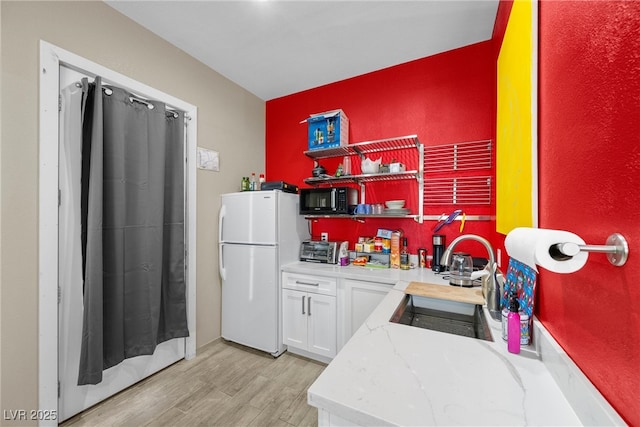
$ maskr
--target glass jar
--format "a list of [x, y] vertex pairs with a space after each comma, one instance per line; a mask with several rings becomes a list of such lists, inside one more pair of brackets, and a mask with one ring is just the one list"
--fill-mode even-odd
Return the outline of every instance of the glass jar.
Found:
[[376, 237], [374, 241], [374, 252], [378, 252], [379, 253], [383, 252], [383, 239], [380, 237]]
[[351, 175], [351, 159], [349, 156], [345, 156], [344, 155], [342, 164], [343, 166], [343, 175]]

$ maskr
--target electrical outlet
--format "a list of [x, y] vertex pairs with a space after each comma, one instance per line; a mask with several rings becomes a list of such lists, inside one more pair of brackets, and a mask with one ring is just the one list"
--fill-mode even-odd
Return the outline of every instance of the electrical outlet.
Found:
[[328, 241], [328, 233], [326, 232], [322, 232], [321, 235], [321, 240], [324, 241]]
[[499, 247], [497, 250], [497, 258], [496, 263], [497, 261], [497, 265], [500, 269], [501, 265], [501, 250]]

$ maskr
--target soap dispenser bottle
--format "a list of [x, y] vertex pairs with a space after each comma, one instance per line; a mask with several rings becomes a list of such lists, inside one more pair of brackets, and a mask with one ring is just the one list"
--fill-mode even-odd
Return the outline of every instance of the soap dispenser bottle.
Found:
[[511, 294], [509, 302], [509, 312], [507, 318], [507, 340], [508, 352], [516, 354], [520, 353], [520, 334], [521, 336], [520, 327], [519, 302], [516, 294]]

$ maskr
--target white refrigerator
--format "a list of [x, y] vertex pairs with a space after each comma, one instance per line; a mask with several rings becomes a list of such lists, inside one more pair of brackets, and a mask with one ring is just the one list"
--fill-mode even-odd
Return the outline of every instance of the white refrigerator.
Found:
[[219, 269], [222, 282], [222, 307], [221, 332], [224, 339], [270, 353], [274, 356], [280, 355], [284, 350], [282, 339], [281, 292], [280, 266], [298, 260], [300, 243], [309, 237], [308, 223], [299, 213], [299, 195], [274, 190], [270, 191], [252, 191], [223, 194], [219, 216]]

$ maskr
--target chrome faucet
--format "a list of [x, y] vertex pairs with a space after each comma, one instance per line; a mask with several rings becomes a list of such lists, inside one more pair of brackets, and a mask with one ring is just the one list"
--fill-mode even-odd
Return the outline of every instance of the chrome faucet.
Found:
[[485, 246], [489, 256], [489, 275], [486, 288], [483, 285], [483, 292], [490, 316], [495, 320], [501, 320], [500, 304], [501, 296], [501, 286], [496, 276], [495, 259], [493, 249], [488, 240], [480, 236], [471, 234], [462, 235], [453, 240], [446, 249], [441, 258], [441, 265], [446, 266], [450, 265], [453, 250], [461, 241], [472, 240], [479, 242]]

